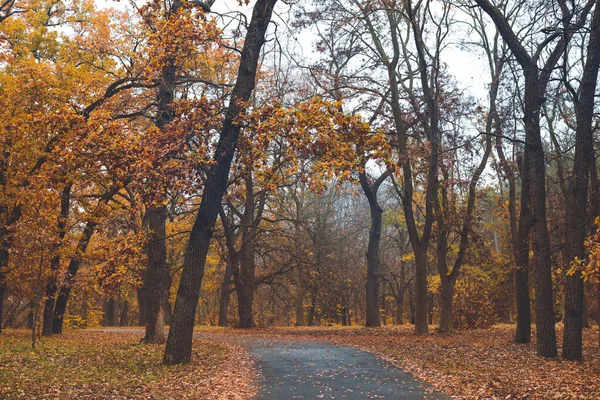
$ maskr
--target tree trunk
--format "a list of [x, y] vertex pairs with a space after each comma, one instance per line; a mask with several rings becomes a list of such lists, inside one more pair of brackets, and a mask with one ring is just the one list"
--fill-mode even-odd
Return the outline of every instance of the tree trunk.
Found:
[[[139, 310], [138, 317], [138, 326], [145, 326], [146, 324], [146, 290], [143, 286], [137, 290], [138, 310]], [[145, 280], [145, 278], [142, 279]]]
[[428, 318], [427, 277], [427, 255], [419, 251], [415, 251], [415, 264], [416, 268], [415, 283], [415, 307], [414, 311], [415, 331], [415, 335], [428, 335]]
[[[6, 285], [5, 286], [4, 276], [2, 272], [2, 264], [0, 261], [0, 333], [2, 332], [3, 326], [3, 309], [5, 293]], [[0, 250], [0, 257], [2, 257], [1, 253], [4, 251]]]
[[238, 328], [251, 328], [255, 326], [253, 315], [254, 283], [255, 279], [255, 258], [253, 238], [249, 240], [251, 241], [243, 244], [240, 253], [240, 269], [239, 280], [237, 281], [236, 288], [238, 304], [239, 323]]
[[[595, 0], [596, 4], [591, 26], [587, 58], [579, 89], [579, 98], [576, 104], [576, 117], [577, 121], [574, 166], [574, 177], [570, 189], [570, 199], [566, 217], [567, 224], [569, 231], [567, 249], [567, 262], [577, 260], [584, 260], [586, 256], [585, 242], [588, 225], [588, 198], [589, 174], [594, 158], [593, 148], [594, 142], [592, 123], [594, 113], [595, 95], [600, 59], [600, 0]], [[582, 360], [582, 339], [584, 292], [584, 287], [581, 272], [577, 266], [574, 273], [566, 277], [565, 286], [565, 309], [563, 339], [563, 358], [570, 360]]]
[[316, 293], [313, 292], [311, 295], [311, 303], [308, 314], [307, 319], [307, 326], [314, 326], [315, 324], [316, 310], [316, 303], [317, 297]]
[[554, 303], [552, 289], [552, 273], [550, 241], [547, 225], [546, 209], [545, 168], [545, 156], [541, 138], [539, 120], [541, 95], [537, 68], [532, 68], [526, 75], [525, 102], [525, 111], [524, 115], [526, 132], [525, 161], [529, 163], [530, 171], [531, 194], [530, 201], [532, 222], [531, 226], [532, 262], [535, 271], [536, 291], [536, 334], [537, 354], [544, 357], [557, 357], [557, 351], [555, 327]]
[[454, 332], [453, 302], [453, 298], [455, 286], [455, 281], [454, 281], [449, 277], [441, 280], [441, 298], [440, 302], [441, 310], [440, 315], [439, 332]]
[[404, 295], [403, 291], [401, 295], [400, 293], [397, 298], [396, 296], [395, 302], [396, 304], [396, 324], [401, 325], [404, 323], [403, 318], [403, 309], [404, 299]]
[[383, 211], [378, 202], [377, 197], [377, 193], [380, 185], [389, 176], [389, 172], [385, 171], [371, 186], [368, 181], [365, 171], [359, 175], [361, 186], [369, 202], [371, 221], [367, 254], [366, 309], [366, 316], [365, 327], [378, 327], [381, 325], [380, 304], [380, 247], [382, 224], [382, 215]]
[[104, 315], [103, 318], [102, 325], [106, 327], [115, 327], [119, 326], [119, 319], [118, 304], [117, 300], [112, 298], [103, 301], [103, 311]]
[[234, 268], [238, 268], [238, 266], [234, 266], [231, 254], [228, 254], [227, 261], [227, 265], [225, 271], [224, 277], [222, 282], [220, 295], [219, 306], [218, 326], [223, 327], [228, 327], [228, 309], [230, 301], [230, 290], [232, 277]]
[[302, 326], [305, 324], [304, 317], [304, 284], [303, 280], [302, 269], [300, 265], [296, 265], [295, 270], [296, 275], [295, 302], [295, 326]]
[[119, 321], [119, 325], [120, 327], [127, 326], [128, 324], [129, 301], [124, 301], [123, 306], [123, 308], [120, 315]]
[[165, 288], [168, 277], [168, 272], [166, 266], [166, 227], [167, 211], [165, 206], [151, 207], [146, 210], [145, 220], [149, 236], [146, 251], [148, 262], [146, 270], [144, 286], [146, 289], [146, 322], [145, 335], [142, 341], [144, 343], [164, 343], [165, 339], [163, 315], [161, 311], [162, 305], [167, 294]]
[[61, 196], [61, 210], [58, 219], [58, 237], [59, 241], [55, 249], [55, 253], [50, 263], [50, 269], [52, 274], [46, 286], [45, 300], [44, 304], [42, 336], [51, 336], [53, 333], [52, 329], [55, 300], [57, 289], [57, 274], [60, 267], [60, 255], [57, 253], [62, 246], [62, 242], [66, 234], [67, 221], [70, 209], [70, 199], [72, 183], [68, 183], [63, 189]]
[[227, 185], [231, 165], [241, 127], [233, 121], [244, 112], [244, 103], [248, 101], [254, 88], [259, 57], [276, 0], [258, 0], [255, 5], [242, 51], [236, 83], [232, 91], [230, 102], [214, 157], [215, 163], [211, 165], [206, 179], [201, 203], [190, 236], [185, 254], [182, 273], [163, 361], [167, 365], [187, 363], [191, 360], [192, 340], [195, 313], [205, 265], [215, 223]]

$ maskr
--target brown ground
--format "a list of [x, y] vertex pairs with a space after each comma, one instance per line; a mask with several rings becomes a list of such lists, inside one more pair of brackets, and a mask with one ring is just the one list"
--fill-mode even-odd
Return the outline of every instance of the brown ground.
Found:
[[254, 368], [244, 349], [234, 344], [202, 339], [194, 339], [193, 362], [185, 366], [163, 367], [161, 363], [164, 345], [139, 345], [143, 332], [125, 329], [107, 331], [71, 330], [62, 335], [41, 340], [35, 350], [31, 349], [30, 332], [7, 330], [0, 335], [0, 399], [182, 399], [186, 398], [236, 400], [251, 398], [257, 391], [253, 383], [256, 379]]
[[[512, 340], [514, 326], [500, 325], [487, 330], [464, 331], [449, 335], [438, 334], [431, 326], [432, 335], [425, 337], [412, 336], [412, 326], [404, 325], [377, 329], [357, 328], [337, 328], [333, 327], [258, 329], [249, 331], [205, 329], [198, 330], [201, 337], [213, 337], [226, 335], [232, 338], [239, 335], [331, 341], [340, 344], [351, 345], [374, 353], [390, 361], [441, 391], [461, 399], [600, 399], [600, 349], [598, 345], [598, 328], [585, 329], [584, 362], [572, 362], [545, 359], [535, 356], [535, 343], [528, 345], [516, 345]], [[560, 341], [562, 330], [559, 325], [557, 332]]]

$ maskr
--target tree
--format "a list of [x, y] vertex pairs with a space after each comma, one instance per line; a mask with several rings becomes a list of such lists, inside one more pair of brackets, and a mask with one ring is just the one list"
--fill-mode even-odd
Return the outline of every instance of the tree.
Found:
[[[574, 167], [574, 174], [570, 189], [570, 205], [567, 209], [566, 218], [570, 228], [567, 252], [567, 260], [576, 262], [585, 259], [585, 239], [588, 226], [588, 200], [589, 174], [594, 163], [592, 122], [594, 113], [595, 95], [600, 63], [600, 1], [593, 1], [595, 7], [591, 23], [586, 62], [577, 95], [573, 93], [577, 120]], [[567, 277], [565, 285], [565, 325], [563, 337], [563, 358], [570, 360], [582, 360], [582, 351], [583, 303], [584, 299], [582, 274], [580, 270], [576, 269]]]
[[204, 188], [202, 200], [191, 232], [185, 256], [181, 280], [177, 295], [170, 329], [164, 356], [164, 363], [168, 365], [187, 363], [191, 360], [191, 354], [194, 318], [205, 263], [221, 201], [227, 185], [230, 166], [237, 146], [237, 142], [241, 127], [235, 120], [245, 111], [245, 105], [254, 89], [260, 51], [265, 40], [265, 36], [275, 4], [277, 0], [258, 0], [254, 7], [240, 59], [240, 65], [236, 83], [232, 91], [230, 101], [213, 159], [214, 163], [209, 169]]
[[[521, 212], [519, 223], [519, 245], [523, 256], [527, 253], [523, 250], [529, 246], [526, 232], [530, 225], [533, 256], [532, 261], [535, 270], [536, 282], [536, 330], [538, 355], [546, 357], [557, 357], [557, 351], [553, 304], [550, 250], [550, 240], [547, 226], [544, 151], [542, 143], [540, 127], [540, 110], [545, 98], [546, 89], [553, 69], [559, 60], [572, 34], [568, 27], [575, 14], [576, 10], [569, 9], [565, 1], [557, 0], [562, 12], [561, 23], [566, 31], [565, 36], [555, 32], [539, 43], [533, 54], [529, 53], [515, 33], [504, 14], [488, 0], [475, 0], [476, 4], [490, 16], [506, 43], [522, 68], [525, 81], [524, 110], [525, 144], [522, 178]], [[546, 60], [540, 72], [538, 65], [543, 50], [557, 38], [557, 43]], [[590, 2], [579, 16], [578, 25], [583, 22], [591, 6]]]

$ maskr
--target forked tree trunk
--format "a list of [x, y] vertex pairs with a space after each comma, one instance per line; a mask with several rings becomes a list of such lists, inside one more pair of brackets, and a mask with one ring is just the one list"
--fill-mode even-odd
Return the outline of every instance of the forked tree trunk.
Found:
[[215, 163], [210, 167], [205, 183], [201, 204], [191, 231], [185, 254], [182, 273], [163, 361], [167, 365], [187, 363], [191, 360], [192, 341], [194, 320], [202, 278], [215, 223], [228, 182], [229, 172], [241, 127], [233, 121], [243, 112], [244, 103], [248, 101], [254, 88], [259, 57], [276, 0], [258, 0], [255, 4], [242, 51], [236, 83], [231, 94], [231, 99], [214, 155]]
[[366, 294], [366, 317], [365, 326], [370, 327], [378, 327], [381, 325], [380, 304], [380, 247], [382, 224], [382, 215], [383, 211], [378, 202], [377, 195], [380, 185], [388, 178], [390, 174], [387, 170], [372, 184], [368, 183], [368, 178], [365, 172], [360, 173], [359, 177], [361, 186], [366, 197], [369, 203], [371, 220], [371, 225], [369, 233], [369, 237], [367, 255], [367, 271]]

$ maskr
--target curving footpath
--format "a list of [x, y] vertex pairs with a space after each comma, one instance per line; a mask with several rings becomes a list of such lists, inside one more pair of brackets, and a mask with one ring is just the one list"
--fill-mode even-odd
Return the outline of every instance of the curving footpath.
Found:
[[321, 342], [256, 339], [245, 344], [261, 371], [263, 378], [258, 400], [314, 399], [450, 399], [450, 397], [437, 393], [426, 393], [424, 384], [417, 381], [411, 375], [376, 357], [369, 353], [348, 347], [343, 347]]

